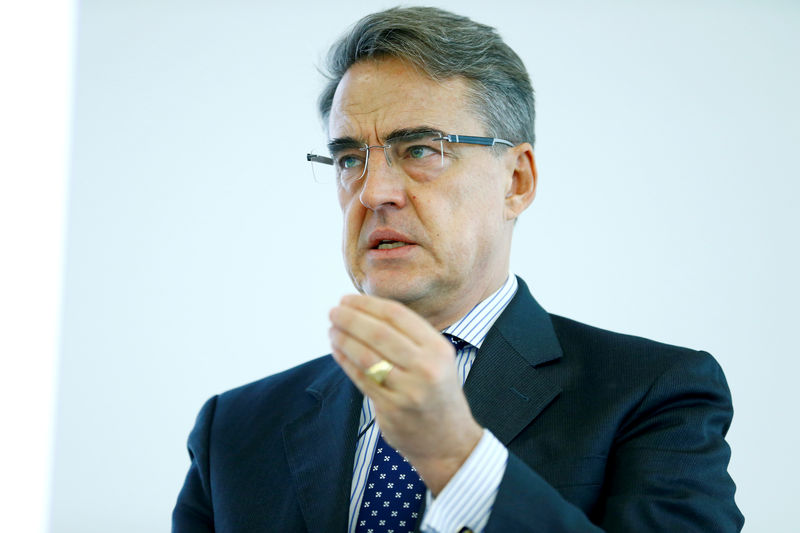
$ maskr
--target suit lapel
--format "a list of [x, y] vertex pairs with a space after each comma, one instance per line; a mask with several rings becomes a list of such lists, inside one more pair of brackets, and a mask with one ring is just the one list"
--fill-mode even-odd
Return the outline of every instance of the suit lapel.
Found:
[[348, 511], [358, 420], [363, 397], [341, 370], [334, 364], [329, 372], [316, 379], [305, 391], [317, 400], [314, 406], [286, 425], [283, 430], [286, 455], [297, 491], [301, 509], [309, 531], [347, 531]]
[[491, 329], [481, 347], [465, 384], [464, 390], [474, 416], [480, 425], [488, 428], [505, 446], [552, 402], [562, 389], [541, 375], [534, 367], [561, 357], [562, 353], [549, 316], [538, 304], [530, 294], [524, 282], [518, 278], [519, 285], [517, 293]]

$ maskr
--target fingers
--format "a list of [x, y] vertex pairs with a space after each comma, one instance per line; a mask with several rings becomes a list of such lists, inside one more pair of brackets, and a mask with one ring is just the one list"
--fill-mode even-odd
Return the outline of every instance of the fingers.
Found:
[[[334, 355], [344, 359], [347, 366], [352, 368], [351, 373], [355, 374], [359, 380], [367, 379], [369, 385], [376, 384], [390, 389], [398, 379], [398, 374], [402, 373], [403, 369], [394, 363], [387, 357], [381, 355], [372, 348], [346, 332], [335, 327], [329, 328], [329, 336]], [[380, 384], [366, 374], [368, 369], [385, 360], [394, 366]], [[339, 366], [343, 366], [341, 361]]]
[[[426, 389], [456, 378], [454, 365], [455, 351], [450, 343], [426, 321], [401, 304], [388, 300], [362, 295], [352, 295], [343, 297], [342, 303], [331, 310], [330, 315], [332, 326], [329, 331], [332, 348], [337, 357], [353, 368], [347, 373], [363, 391], [375, 383], [366, 373], [369, 368], [381, 361], [386, 361], [395, 366], [382, 383], [383, 388], [405, 393], [418, 399], [427, 394]], [[358, 384], [365, 379], [372, 381], [363, 387]]]
[[333, 349], [344, 355], [355, 365], [362, 371], [364, 371], [382, 360], [387, 360], [396, 366], [396, 364], [382, 355], [374, 349], [346, 331], [333, 326], [329, 330], [329, 338]]
[[440, 336], [438, 331], [432, 328], [428, 322], [416, 313], [398, 302], [378, 297], [361, 294], [350, 294], [343, 297], [340, 305], [346, 307], [358, 310], [372, 317], [382, 323], [388, 323], [410, 340], [416, 344], [423, 345]]
[[[330, 317], [333, 327], [330, 334], [332, 343], [336, 343], [338, 347], [364, 370], [379, 360], [384, 359], [399, 367], [407, 368], [410, 362], [408, 357], [419, 349], [419, 345], [404, 332], [398, 329], [391, 323], [357, 308], [345, 305], [340, 305], [331, 310]], [[431, 328], [426, 322], [423, 326]]]
[[392, 380], [396, 380], [398, 369], [393, 367], [381, 385], [367, 376], [361, 368], [340, 351], [334, 348], [332, 352], [333, 357], [348, 377], [364, 395], [369, 396], [378, 405], [383, 404], [388, 401], [397, 401], [397, 396], [392, 389]]

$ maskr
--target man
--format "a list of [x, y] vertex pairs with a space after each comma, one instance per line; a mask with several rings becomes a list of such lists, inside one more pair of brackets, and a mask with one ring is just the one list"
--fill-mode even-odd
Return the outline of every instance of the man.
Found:
[[735, 486], [726, 471], [730, 451], [724, 439], [732, 414], [729, 392], [721, 371], [710, 355], [600, 330], [543, 312], [522, 282], [508, 271], [514, 221], [533, 201], [537, 179], [533, 150], [533, 93], [523, 63], [491, 28], [434, 8], [391, 9], [364, 18], [331, 49], [330, 82], [319, 102], [329, 132], [331, 157], [309, 154], [312, 164], [333, 167], [344, 220], [343, 257], [358, 294], [346, 296], [330, 311], [332, 354], [211, 399], [203, 408], [188, 442], [192, 463], [173, 515], [173, 532], [324, 531], [738, 531], [744, 521], [733, 500]]

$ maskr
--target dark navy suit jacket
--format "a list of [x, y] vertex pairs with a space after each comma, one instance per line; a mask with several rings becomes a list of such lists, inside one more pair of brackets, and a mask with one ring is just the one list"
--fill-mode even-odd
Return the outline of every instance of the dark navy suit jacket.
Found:
[[[487, 335], [464, 387], [474, 418], [509, 448], [509, 460], [486, 531], [501, 532], [656, 532], [739, 532], [744, 520], [734, 502], [735, 485], [727, 473], [730, 450], [724, 439], [732, 417], [731, 397], [721, 369], [709, 354], [597, 329], [545, 312], [535, 301], [521, 279], [518, 292]], [[363, 398], [329, 355], [209, 399], [202, 409], [188, 442], [191, 465], [173, 515], [173, 533], [338, 532], [346, 532], [358, 418]]]

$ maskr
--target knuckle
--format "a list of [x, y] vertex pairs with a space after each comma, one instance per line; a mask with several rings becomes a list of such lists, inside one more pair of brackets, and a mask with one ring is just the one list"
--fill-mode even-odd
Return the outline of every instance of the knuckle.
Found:
[[349, 317], [346, 309], [338, 307], [331, 310], [330, 315], [331, 322], [336, 325], [342, 327], [346, 327], [349, 323]]
[[443, 381], [447, 374], [447, 370], [444, 366], [431, 361], [425, 361], [427, 362], [420, 367], [420, 374], [422, 377], [423, 381], [429, 385], [437, 385]]
[[377, 328], [372, 331], [371, 336], [375, 343], [380, 344], [384, 344], [388, 341], [389, 337], [389, 331], [384, 328]]
[[341, 347], [342, 341], [341, 333], [333, 328], [329, 329], [329, 339], [333, 347]]
[[407, 409], [411, 409], [416, 411], [426, 404], [427, 393], [421, 389], [414, 389], [407, 394], [406, 398], [406, 402], [404, 406]]
[[415, 388], [413, 389], [407, 389], [403, 391], [403, 394], [398, 396], [393, 403], [393, 416], [406, 418], [412, 416], [419, 411], [419, 407], [423, 404], [423, 396], [420, 391]]
[[366, 371], [368, 369], [378, 362], [379, 362], [379, 359], [376, 359], [373, 355], [369, 354], [364, 354], [360, 357], [359, 362], [360, 366]]

